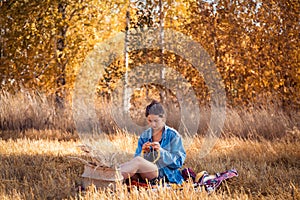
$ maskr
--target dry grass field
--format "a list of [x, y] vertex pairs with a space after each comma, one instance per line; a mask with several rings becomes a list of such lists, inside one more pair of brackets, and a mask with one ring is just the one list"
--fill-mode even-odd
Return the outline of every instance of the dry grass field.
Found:
[[[38, 97], [28, 96], [10, 96], [6, 94], [0, 96], [0, 163], [0, 199], [147, 199], [264, 199], [300, 199], [300, 147], [299, 115], [290, 116], [279, 110], [270, 109], [240, 110], [228, 109], [223, 133], [210, 153], [205, 158], [200, 158], [200, 151], [203, 144], [203, 136], [195, 137], [192, 143], [186, 144], [187, 156], [185, 167], [190, 167], [197, 172], [205, 170], [212, 174], [233, 168], [238, 170], [239, 176], [225, 181], [217, 191], [209, 195], [205, 192], [195, 191], [189, 184], [185, 184], [181, 190], [162, 189], [158, 191], [140, 191], [134, 190], [129, 193], [124, 185], [118, 185], [115, 191], [107, 190], [96, 190], [91, 187], [84, 192], [77, 190], [81, 184], [84, 164], [75, 158], [87, 159], [79, 147], [82, 143], [73, 129], [67, 113], [56, 113], [47, 99], [42, 96]], [[120, 163], [132, 158], [137, 142], [137, 136], [120, 131], [113, 135], [99, 138], [98, 144], [104, 152], [117, 151], [116, 158]], [[60, 127], [54, 130], [55, 126]]]

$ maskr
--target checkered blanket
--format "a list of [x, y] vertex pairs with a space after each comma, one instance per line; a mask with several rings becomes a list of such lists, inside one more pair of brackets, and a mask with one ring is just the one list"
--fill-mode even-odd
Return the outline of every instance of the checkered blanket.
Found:
[[[225, 172], [217, 173], [212, 175], [207, 172], [208, 171], [203, 171], [196, 174], [191, 168], [186, 168], [181, 171], [183, 177], [186, 182], [191, 181], [192, 181], [193, 185], [195, 189], [204, 187], [207, 192], [210, 193], [216, 190], [221, 184], [224, 180], [238, 176], [238, 174], [236, 169], [232, 169], [224, 171]], [[159, 189], [160, 188], [179, 189], [183, 189], [182, 185], [167, 183], [160, 184], [159, 182], [146, 182], [130, 181], [132, 182], [127, 182], [127, 184], [131, 189], [131, 187], [142, 188], [152, 189], [154, 191]]]

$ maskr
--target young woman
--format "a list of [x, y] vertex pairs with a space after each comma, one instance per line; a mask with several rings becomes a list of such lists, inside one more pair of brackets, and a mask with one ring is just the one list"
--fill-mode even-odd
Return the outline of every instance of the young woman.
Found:
[[[133, 159], [125, 163], [121, 164], [121, 172], [124, 178], [149, 180], [150, 181], [156, 179], [162, 179], [167, 182], [180, 184], [183, 182], [183, 178], [179, 170], [182, 166], [186, 157], [186, 153], [182, 143], [182, 139], [178, 132], [174, 129], [169, 127], [165, 124], [165, 113], [161, 104], [154, 100], [146, 108], [146, 117], [150, 128], [146, 130], [140, 135], [137, 148]], [[157, 161], [155, 161], [157, 157], [155, 156], [159, 156]]]

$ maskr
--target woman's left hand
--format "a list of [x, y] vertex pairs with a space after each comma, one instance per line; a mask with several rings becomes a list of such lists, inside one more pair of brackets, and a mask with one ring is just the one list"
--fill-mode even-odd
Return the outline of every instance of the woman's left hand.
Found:
[[157, 151], [158, 150], [160, 149], [160, 145], [159, 142], [153, 142], [151, 145], [153, 149]]

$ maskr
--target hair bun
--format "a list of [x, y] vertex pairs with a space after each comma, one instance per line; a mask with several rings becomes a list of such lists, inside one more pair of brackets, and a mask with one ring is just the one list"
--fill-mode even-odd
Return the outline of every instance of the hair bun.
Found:
[[156, 115], [160, 115], [158, 116], [163, 117], [164, 113], [165, 113], [162, 105], [156, 100], [152, 100], [152, 101], [146, 108], [146, 114], [145, 112], [146, 117], [149, 117], [147, 116], [151, 114]]

